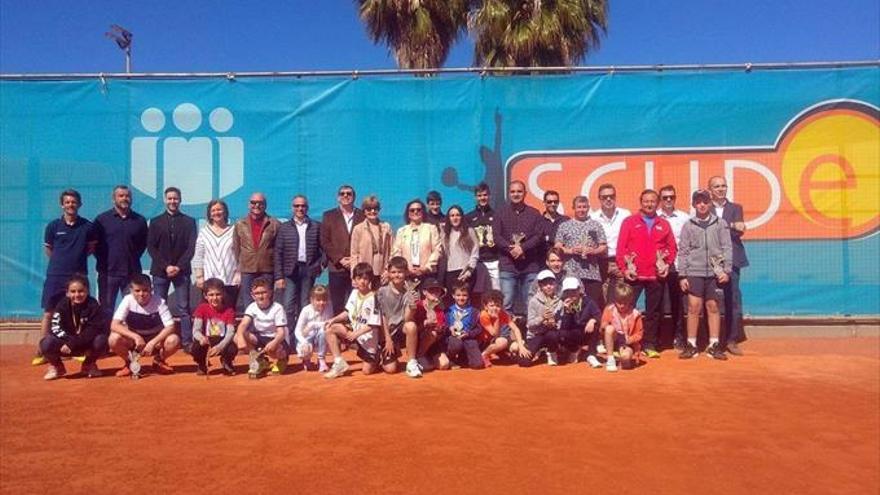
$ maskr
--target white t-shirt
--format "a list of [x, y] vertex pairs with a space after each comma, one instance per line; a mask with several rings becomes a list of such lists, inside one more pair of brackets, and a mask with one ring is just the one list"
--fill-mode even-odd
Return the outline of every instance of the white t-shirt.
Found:
[[287, 327], [286, 315], [283, 306], [277, 302], [273, 302], [271, 306], [264, 310], [259, 307], [256, 302], [252, 302], [245, 311], [245, 315], [252, 319], [252, 324], [248, 329], [258, 335], [263, 337], [274, 338], [276, 333], [277, 327]]
[[358, 290], [353, 290], [346, 303], [345, 309], [349, 316], [352, 328], [357, 331], [367, 325], [373, 327], [372, 330], [361, 335], [357, 339], [358, 343], [368, 352], [372, 353], [377, 352], [378, 346], [378, 328], [381, 324], [381, 317], [376, 304], [375, 293], [371, 292], [362, 298]]
[[132, 294], [127, 294], [122, 300], [113, 315], [113, 319], [123, 322], [127, 325], [129, 330], [139, 334], [149, 334], [158, 332], [163, 328], [174, 324], [173, 318], [164, 300], [156, 295], [152, 296], [146, 306], [142, 306], [137, 302]]
[[304, 307], [301, 311], [297, 320], [294, 333], [298, 342], [303, 342], [317, 334], [324, 326], [326, 322], [334, 316], [329, 301], [325, 305], [323, 312], [320, 313], [310, 304]]
[[616, 255], [616, 251], [619, 235], [623, 220], [632, 214], [628, 209], [617, 207], [613, 216], [610, 219], [605, 217], [602, 209], [591, 211], [589, 216], [601, 224], [605, 233], [608, 248], [607, 257], [613, 257]]

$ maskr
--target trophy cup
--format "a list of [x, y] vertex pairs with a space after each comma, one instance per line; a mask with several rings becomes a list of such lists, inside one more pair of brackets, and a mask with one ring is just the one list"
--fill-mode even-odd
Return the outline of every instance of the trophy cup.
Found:
[[627, 274], [633, 277], [637, 277], [637, 269], [634, 261], [636, 257], [636, 253], [633, 252], [625, 255], [624, 258], [626, 266], [626, 274]]
[[717, 276], [715, 277], [721, 276], [724, 272], [723, 265], [723, 261], [724, 257], [720, 254], [714, 255], [709, 258], [710, 265], [714, 274]]
[[656, 252], [656, 266], [658, 274], [664, 273], [668, 273], [669, 265], [664, 258], [668, 255], [668, 251], [664, 249], [665, 250], [660, 250]]

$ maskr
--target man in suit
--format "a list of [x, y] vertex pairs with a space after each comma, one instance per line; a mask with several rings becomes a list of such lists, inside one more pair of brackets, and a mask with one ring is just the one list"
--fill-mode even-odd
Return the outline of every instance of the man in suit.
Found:
[[728, 187], [725, 178], [717, 175], [709, 179], [709, 189], [712, 195], [716, 216], [726, 221], [730, 227], [733, 250], [733, 270], [730, 274], [730, 282], [722, 285], [724, 292], [724, 325], [721, 337], [721, 344], [731, 354], [738, 356], [743, 354], [738, 344], [746, 340], [743, 324], [742, 297], [739, 285], [741, 269], [749, 265], [741, 237], [746, 233], [742, 206], [727, 200], [726, 196]]
[[365, 220], [363, 211], [354, 207], [355, 191], [351, 185], [342, 185], [338, 190], [337, 197], [338, 207], [324, 212], [322, 217], [320, 235], [320, 245], [327, 259], [329, 270], [328, 274], [331, 302], [334, 313], [338, 313], [343, 310], [346, 301], [352, 288], [350, 246], [351, 248], [351, 234], [353, 226]]
[[253, 300], [251, 294], [251, 286], [253, 281], [262, 276], [274, 277], [274, 252], [275, 242], [280, 222], [267, 214], [267, 201], [265, 195], [260, 192], [255, 192], [249, 198], [249, 212], [247, 216], [237, 221], [234, 227], [233, 244], [233, 252], [238, 262], [241, 275], [241, 285], [239, 295], [240, 304], [238, 309], [241, 313]]
[[282, 304], [286, 310], [289, 329], [293, 327], [302, 308], [309, 304], [309, 295], [315, 280], [322, 270], [323, 255], [320, 245], [320, 223], [311, 219], [308, 215], [308, 199], [303, 195], [295, 195], [292, 201], [292, 218], [280, 226], [274, 252], [274, 276], [276, 289], [284, 289]]

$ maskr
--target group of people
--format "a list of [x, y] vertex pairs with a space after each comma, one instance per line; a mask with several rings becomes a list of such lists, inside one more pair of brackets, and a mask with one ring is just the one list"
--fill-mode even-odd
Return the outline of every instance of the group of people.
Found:
[[[247, 215], [230, 225], [228, 206], [221, 199], [209, 202], [204, 227], [180, 210], [181, 190], [171, 186], [164, 191], [165, 211], [149, 221], [131, 209], [131, 191], [123, 184], [113, 189], [113, 207], [96, 218], [94, 224], [78, 215], [82, 197], [74, 189], [61, 192], [62, 217], [46, 226], [45, 245], [49, 262], [43, 293], [43, 337], [35, 363], [49, 362], [46, 380], [65, 375], [62, 355], [82, 355], [84, 375], [100, 376], [96, 361], [108, 349], [126, 361], [116, 375], [139, 377], [141, 356], [152, 356], [155, 373], [172, 373], [166, 359], [180, 348], [192, 356], [199, 374], [207, 374], [212, 357], [218, 356], [223, 373], [235, 374], [233, 362], [239, 352], [248, 352], [250, 377], [285, 372], [291, 354], [296, 353], [306, 370], [315, 367], [328, 378], [342, 376], [349, 368], [341, 353], [348, 347], [356, 348], [364, 373], [397, 371], [399, 357], [405, 354], [405, 372], [415, 378], [428, 368], [446, 369], [455, 364], [481, 369], [505, 354], [522, 366], [530, 366], [544, 355], [548, 364], [583, 359], [591, 366], [617, 370], [659, 356], [658, 333], [664, 298], [668, 297], [675, 327], [675, 346], [681, 358], [694, 358], [700, 314], [705, 306], [710, 339], [706, 354], [719, 360], [741, 352], [743, 333], [739, 272], [747, 263], [741, 237], [746, 232], [741, 206], [726, 200], [726, 179], [712, 176], [707, 189], [692, 193], [693, 216], [677, 209], [674, 186], [642, 191], [637, 214], [618, 207], [615, 186], [606, 183], [598, 187], [599, 208], [591, 213], [589, 197], [574, 197], [571, 218], [559, 213], [559, 193], [544, 192], [544, 212], [525, 204], [525, 183], [511, 181], [506, 202], [493, 209], [488, 185], [475, 187], [475, 208], [468, 212], [456, 204], [442, 211], [442, 197], [435, 191], [406, 203], [403, 226], [396, 230], [380, 218], [381, 206], [377, 196], [367, 196], [357, 208], [355, 189], [347, 184], [337, 189], [337, 206], [313, 220], [304, 194], [292, 197], [290, 218], [282, 221], [267, 214], [267, 196], [258, 192], [250, 195]], [[98, 299], [90, 297], [86, 260], [93, 253], [97, 260]], [[190, 294], [193, 278], [202, 300], [191, 312]], [[143, 274], [140, 260], [145, 251], [151, 256], [150, 276]], [[178, 327], [167, 303], [172, 284]], [[722, 330], [718, 294], [724, 294], [725, 324]], [[635, 310], [635, 301], [645, 292], [645, 312]], [[315, 284], [324, 269], [328, 270], [328, 286]], [[682, 324], [683, 306], [687, 306], [687, 325]], [[333, 358], [331, 367], [325, 361], [328, 349]]]

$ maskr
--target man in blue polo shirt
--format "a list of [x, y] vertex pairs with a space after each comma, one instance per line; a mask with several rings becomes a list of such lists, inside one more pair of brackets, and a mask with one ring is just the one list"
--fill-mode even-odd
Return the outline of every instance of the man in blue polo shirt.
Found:
[[98, 243], [96, 252], [97, 264], [99, 301], [105, 312], [112, 313], [115, 307], [117, 297], [120, 292], [127, 293], [131, 275], [142, 272], [140, 259], [146, 249], [148, 230], [147, 222], [143, 216], [131, 210], [131, 191], [126, 185], [119, 185], [114, 188], [112, 196], [114, 207], [97, 216], [95, 222], [98, 233]]
[[[48, 332], [53, 313], [58, 302], [65, 296], [67, 283], [71, 276], [78, 273], [87, 276], [87, 257], [95, 251], [97, 240], [97, 233], [92, 222], [78, 215], [81, 204], [81, 195], [77, 190], [69, 189], [63, 191], [60, 196], [62, 216], [53, 220], [46, 226], [44, 238], [44, 249], [49, 260], [42, 295], [41, 303], [43, 311], [41, 322], [41, 336]], [[34, 360], [34, 364], [40, 364], [44, 361], [38, 355]]]

